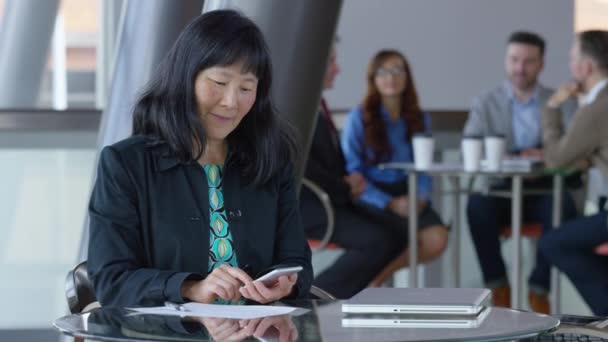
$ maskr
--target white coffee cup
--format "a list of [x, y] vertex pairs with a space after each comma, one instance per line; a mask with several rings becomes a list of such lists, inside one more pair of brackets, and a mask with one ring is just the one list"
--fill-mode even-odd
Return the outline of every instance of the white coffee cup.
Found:
[[419, 170], [428, 170], [431, 166], [433, 162], [434, 146], [434, 139], [431, 135], [425, 134], [416, 134], [413, 138], [413, 144], [414, 160], [415, 168]]
[[483, 140], [479, 137], [464, 137], [461, 143], [464, 170], [467, 172], [474, 172], [479, 170], [482, 156], [483, 148]]
[[491, 136], [486, 136], [484, 139], [485, 155], [487, 163], [487, 171], [497, 171], [501, 170], [501, 166], [505, 153], [505, 141], [504, 137], [496, 135]]

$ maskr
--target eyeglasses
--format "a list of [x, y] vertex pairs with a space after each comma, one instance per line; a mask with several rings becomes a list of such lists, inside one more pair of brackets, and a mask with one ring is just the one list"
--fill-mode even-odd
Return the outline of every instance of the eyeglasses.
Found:
[[376, 77], [380, 77], [382, 78], [390, 76], [399, 77], [401, 77], [405, 75], [405, 71], [403, 68], [395, 67], [393, 68], [380, 68], [376, 70], [375, 75]]

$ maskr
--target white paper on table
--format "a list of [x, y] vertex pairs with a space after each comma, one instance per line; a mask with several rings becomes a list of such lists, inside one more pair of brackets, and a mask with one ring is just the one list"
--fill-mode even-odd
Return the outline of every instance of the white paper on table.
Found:
[[178, 310], [167, 306], [157, 307], [127, 308], [136, 312], [135, 314], [145, 314], [168, 315], [185, 317], [186, 316], [207, 317], [237, 319], [250, 319], [281, 315], [290, 314], [297, 310], [299, 311], [304, 310], [299, 308], [286, 306], [243, 305], [223, 305], [195, 303], [186, 303], [181, 306], [187, 310], [185, 311]]

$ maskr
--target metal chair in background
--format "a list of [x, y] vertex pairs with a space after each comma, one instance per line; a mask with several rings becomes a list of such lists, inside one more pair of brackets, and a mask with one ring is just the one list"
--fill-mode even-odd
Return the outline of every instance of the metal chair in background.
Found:
[[[325, 250], [338, 250], [343, 248], [338, 244], [330, 242], [335, 230], [335, 214], [329, 194], [320, 187], [319, 185], [308, 179], [304, 178], [302, 180], [302, 185], [309, 189], [318, 199], [325, 211], [327, 221], [325, 233], [321, 239], [307, 239], [308, 243], [312, 251], [315, 252]], [[394, 273], [399, 270], [407, 266], [407, 262], [404, 254], [400, 254], [388, 263], [383, 269], [379, 270], [373, 281], [376, 282], [386, 283], [391, 285], [393, 282]]]

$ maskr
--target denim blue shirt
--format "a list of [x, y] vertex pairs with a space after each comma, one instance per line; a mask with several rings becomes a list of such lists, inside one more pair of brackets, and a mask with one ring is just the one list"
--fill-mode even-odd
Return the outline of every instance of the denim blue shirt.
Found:
[[512, 117], [513, 141], [515, 150], [523, 150], [531, 148], [538, 148], [541, 144], [541, 112], [542, 106], [539, 100], [538, 92], [538, 87], [536, 87], [533, 94], [529, 100], [525, 103], [520, 102], [515, 95], [511, 84], [509, 82], [507, 88], [511, 105]]
[[[349, 113], [345, 123], [341, 137], [341, 143], [346, 162], [347, 173], [359, 172], [365, 177], [368, 183], [359, 200], [365, 203], [384, 210], [393, 196], [382, 191], [369, 182], [370, 181], [389, 183], [405, 180], [407, 176], [402, 170], [388, 169], [382, 170], [376, 165], [366, 164], [365, 154], [373, 156], [373, 151], [369, 146], [364, 150], [365, 138], [362, 107], [358, 106]], [[402, 118], [395, 122], [391, 122], [389, 115], [385, 108], [381, 108], [381, 112], [392, 151], [392, 156], [383, 162], [413, 162], [413, 154], [411, 142], [406, 136], [406, 121]], [[430, 199], [432, 182], [430, 176], [421, 174], [418, 178], [418, 194], [420, 198], [426, 200]], [[430, 132], [430, 117], [427, 113], [423, 113], [425, 132]]]

